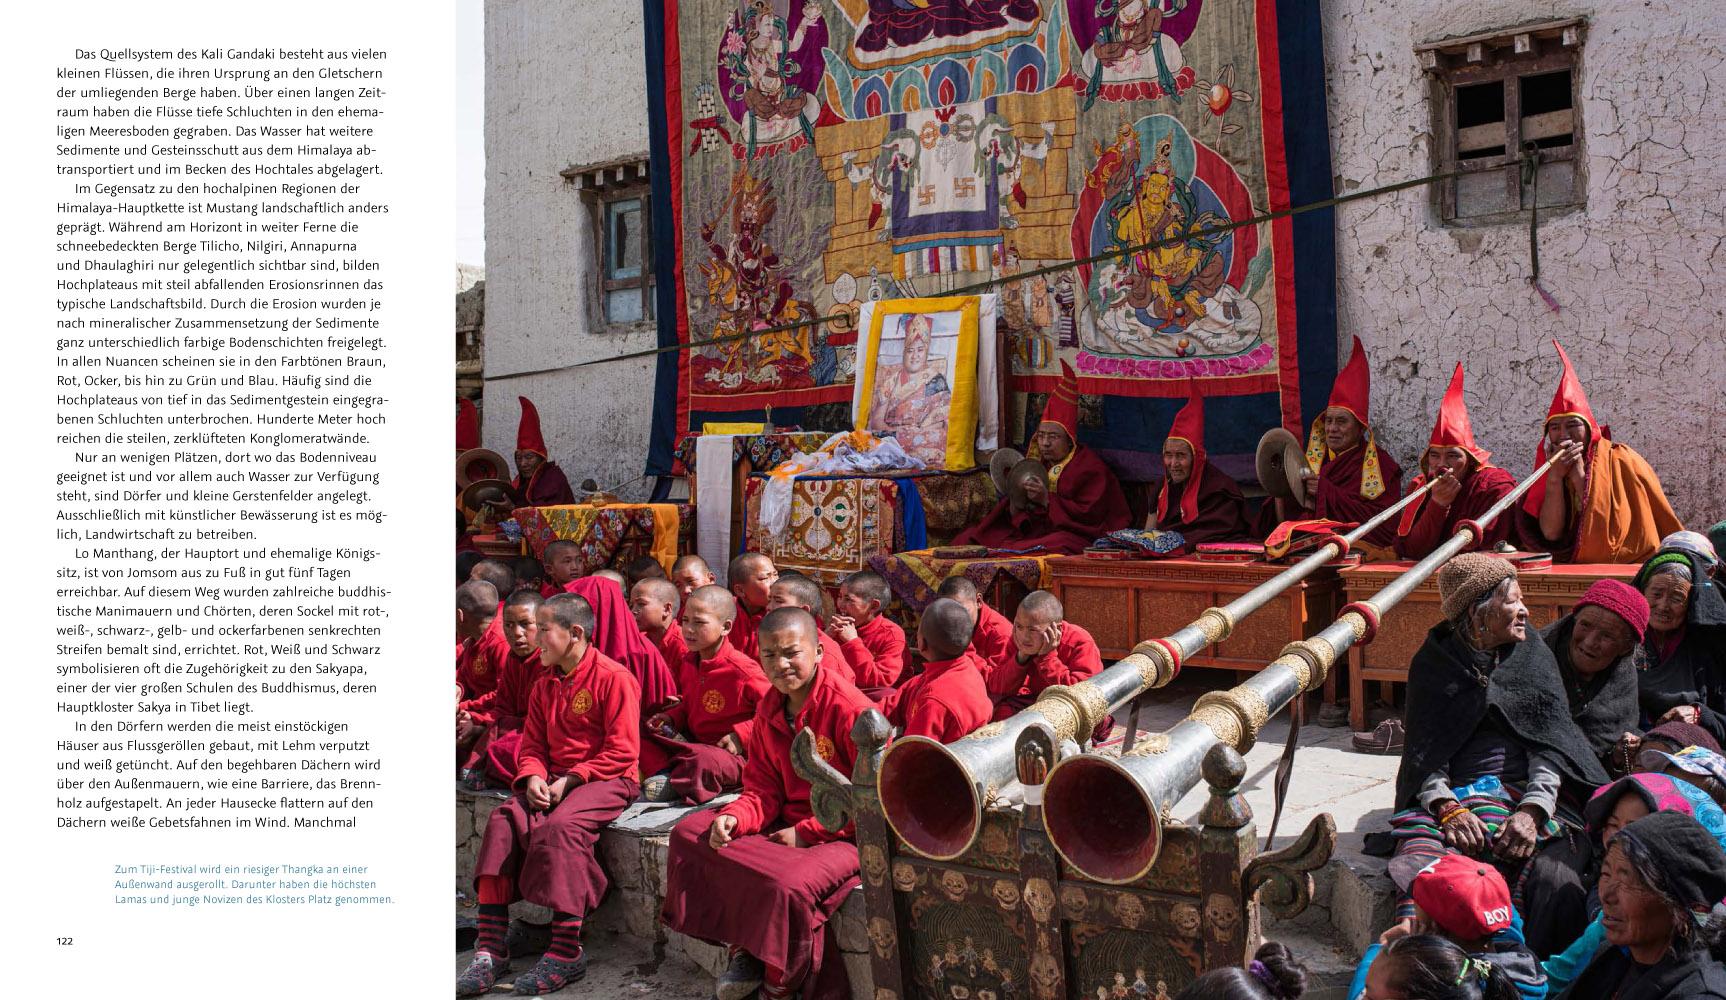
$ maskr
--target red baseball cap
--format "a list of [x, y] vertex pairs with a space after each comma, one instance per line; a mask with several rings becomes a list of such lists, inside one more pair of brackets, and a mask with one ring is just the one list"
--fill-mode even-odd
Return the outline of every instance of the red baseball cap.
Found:
[[1409, 893], [1418, 907], [1451, 937], [1463, 941], [1475, 941], [1512, 925], [1513, 910], [1510, 892], [1502, 875], [1490, 864], [1452, 853], [1434, 859], [1405, 856], [1392, 862], [1390, 873], [1399, 886]]

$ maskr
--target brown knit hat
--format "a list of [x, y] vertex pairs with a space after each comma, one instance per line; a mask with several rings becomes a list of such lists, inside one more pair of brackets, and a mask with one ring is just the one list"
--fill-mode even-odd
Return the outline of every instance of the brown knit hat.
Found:
[[1456, 620], [1470, 606], [1505, 580], [1517, 576], [1517, 570], [1508, 560], [1482, 552], [1472, 552], [1458, 555], [1447, 562], [1438, 572], [1438, 586], [1441, 599], [1441, 612], [1446, 621]]

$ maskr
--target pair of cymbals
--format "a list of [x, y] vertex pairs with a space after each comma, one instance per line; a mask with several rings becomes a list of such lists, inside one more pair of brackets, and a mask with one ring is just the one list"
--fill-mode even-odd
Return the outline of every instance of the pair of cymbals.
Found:
[[458, 489], [464, 490], [474, 483], [486, 480], [504, 481], [509, 478], [510, 465], [503, 456], [489, 449], [477, 448], [462, 452], [456, 459], [456, 482]]
[[993, 454], [990, 461], [990, 476], [999, 494], [1009, 498], [1014, 510], [1022, 510], [1029, 504], [1023, 485], [1029, 477], [1041, 478], [1047, 495], [1048, 489], [1048, 475], [1046, 466], [1040, 461], [1028, 458], [1012, 448], [1001, 448]]
[[481, 479], [468, 484], [461, 493], [462, 508], [472, 514], [478, 514], [489, 509], [491, 517], [523, 505], [512, 484], [502, 479]]
[[1278, 427], [1266, 432], [1261, 438], [1256, 451], [1256, 470], [1261, 485], [1272, 498], [1290, 499], [1305, 506], [1309, 499], [1311, 471], [1306, 461], [1305, 451], [1296, 437], [1284, 428]]

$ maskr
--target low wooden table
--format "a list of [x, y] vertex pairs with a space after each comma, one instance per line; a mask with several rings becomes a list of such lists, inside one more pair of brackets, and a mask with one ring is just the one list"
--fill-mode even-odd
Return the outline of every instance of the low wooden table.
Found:
[[[1368, 681], [1380, 682], [1387, 702], [1395, 695], [1390, 685], [1407, 682], [1409, 663], [1426, 639], [1428, 631], [1442, 619], [1435, 573], [1386, 615], [1372, 644], [1350, 649], [1350, 724], [1355, 731], [1363, 731], [1366, 720], [1365, 688]], [[1562, 564], [1547, 570], [1523, 572], [1518, 579], [1533, 627], [1542, 628], [1566, 614], [1588, 587], [1601, 578], [1610, 577], [1631, 582], [1640, 565], [1598, 564]], [[1414, 564], [1409, 562], [1367, 564], [1342, 570], [1341, 577], [1347, 595], [1343, 603], [1366, 600]]]
[[[1261, 562], [1241, 563], [1202, 562], [1194, 559], [1148, 560], [1104, 560], [1081, 557], [1067, 557], [1051, 560], [1052, 590], [1063, 603], [1068, 618], [1093, 634], [1105, 659], [1126, 657], [1141, 640], [1166, 636], [1194, 621], [1207, 608], [1226, 604], [1289, 567]], [[1288, 643], [1310, 636], [1333, 621], [1341, 604], [1342, 583], [1334, 567], [1322, 567], [1239, 623], [1230, 640], [1201, 650], [1184, 665], [1256, 672], [1274, 660]], [[1324, 702], [1335, 703], [1335, 671], [1325, 682]]]

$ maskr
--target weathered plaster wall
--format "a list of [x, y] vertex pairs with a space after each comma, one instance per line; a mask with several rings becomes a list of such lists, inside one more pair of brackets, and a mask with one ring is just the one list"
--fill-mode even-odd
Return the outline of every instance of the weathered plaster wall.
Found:
[[[594, 236], [589, 210], [559, 172], [565, 168], [644, 153], [648, 146], [641, 9], [638, 0], [488, 0], [486, 7], [486, 391], [482, 430], [486, 445], [508, 454], [512, 450], [519, 412], [516, 395], [528, 395], [539, 408], [549, 449], [575, 484], [590, 475], [606, 487], [641, 475], [650, 431], [653, 375], [650, 361], [623, 362], [541, 376], [499, 378], [652, 347], [656, 339], [650, 323], [620, 331], [596, 324]], [[640, 484], [624, 493], [640, 496]]]
[[1526, 283], [1529, 267], [1527, 226], [1449, 229], [1436, 224], [1425, 192], [1413, 191], [1345, 206], [1338, 210], [1339, 322], [1342, 345], [1358, 333], [1372, 354], [1373, 409], [1382, 438], [1408, 469], [1430, 434], [1431, 421], [1455, 360], [1466, 362], [1469, 404], [1477, 438], [1512, 472], [1525, 475], [1560, 368], [1547, 339], [1557, 337], [1575, 360], [1598, 418], [1655, 466], [1680, 516], [1693, 526], [1726, 516], [1726, 468], [1718, 459], [1726, 422], [1720, 403], [1726, 382], [1726, 122], [1720, 79], [1726, 68], [1726, 4], [1671, 0], [1582, 4], [1528, 0], [1324, 0], [1334, 170], [1339, 193], [1423, 175], [1431, 170], [1427, 85], [1412, 53], [1418, 43], [1579, 14], [1590, 19], [1581, 68], [1588, 207], [1540, 226], [1541, 281], [1563, 308], [1554, 315]]

